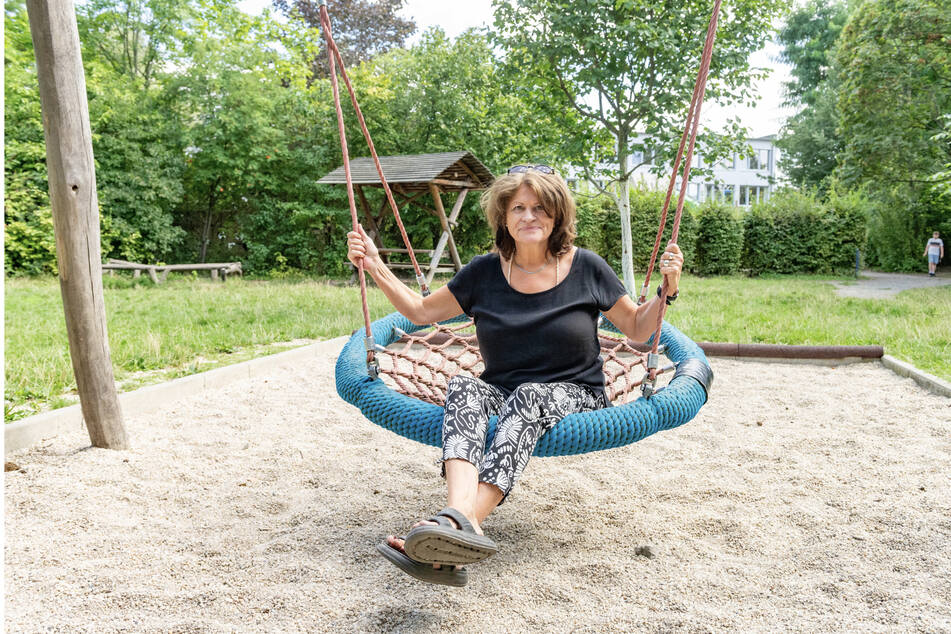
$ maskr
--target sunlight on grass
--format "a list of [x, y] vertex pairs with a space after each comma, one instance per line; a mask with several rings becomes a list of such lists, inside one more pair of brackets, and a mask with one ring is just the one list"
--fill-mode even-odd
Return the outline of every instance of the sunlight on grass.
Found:
[[[231, 279], [226, 283], [214, 283], [206, 279], [178, 278], [157, 287], [146, 279], [105, 278], [105, 293], [111, 352], [117, 381], [124, 391], [287, 349], [273, 344], [297, 340], [298, 344], [346, 335], [363, 325], [359, 289], [321, 280], [270, 281]], [[859, 299], [838, 297], [826, 277], [745, 278], [741, 277], [701, 278], [685, 276], [680, 299], [670, 308], [667, 319], [696, 341], [830, 345], [883, 345], [888, 353], [945, 379], [951, 379], [951, 287], [909, 290], [889, 299]], [[5, 297], [6, 357], [5, 420], [14, 420], [48, 408], [69, 405], [76, 399], [58, 283], [54, 278], [6, 280]], [[372, 319], [380, 318], [393, 310], [374, 286], [368, 290]]]

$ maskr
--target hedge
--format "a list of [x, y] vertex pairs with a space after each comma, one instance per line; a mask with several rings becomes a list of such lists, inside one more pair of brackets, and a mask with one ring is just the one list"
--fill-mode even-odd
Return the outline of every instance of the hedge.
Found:
[[[619, 212], [613, 199], [606, 195], [590, 196], [576, 193], [576, 201], [578, 208], [578, 245], [598, 253], [619, 273], [622, 269], [622, 249]], [[632, 241], [632, 258], [635, 275], [641, 280], [646, 271], [655, 241], [665, 194], [661, 192], [634, 188], [630, 194]], [[685, 255], [685, 269], [691, 268], [694, 262], [697, 226], [693, 204], [687, 203], [682, 216], [678, 239], [678, 243]], [[675, 201], [671, 203], [661, 243], [662, 250], [670, 238], [676, 208]], [[639, 289], [628, 289], [636, 293]]]
[[744, 227], [736, 207], [720, 202], [709, 201], [700, 206], [696, 251], [697, 255], [696, 271], [703, 275], [720, 275], [737, 273], [739, 269], [744, 236]]
[[767, 273], [830, 273], [847, 271], [854, 266], [856, 249], [864, 249], [868, 203], [860, 193], [840, 195], [833, 189], [826, 200], [820, 200], [815, 193], [790, 190], [782, 190], [774, 194], [768, 201], [756, 204], [744, 218], [744, 240], [742, 252], [742, 266], [752, 275]]

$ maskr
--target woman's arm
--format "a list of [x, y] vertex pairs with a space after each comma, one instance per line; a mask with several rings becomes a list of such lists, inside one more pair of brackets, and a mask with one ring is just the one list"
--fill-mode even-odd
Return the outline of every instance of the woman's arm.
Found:
[[357, 267], [362, 260], [364, 268], [396, 309], [416, 325], [426, 325], [454, 317], [464, 312], [448, 287], [442, 287], [426, 297], [410, 289], [392, 273], [381, 259], [378, 250], [361, 225], [358, 232], [348, 232], [348, 259]]
[[[619, 328], [624, 335], [635, 342], [644, 342], [655, 332], [657, 320], [661, 305], [661, 299], [657, 296], [639, 306], [627, 295], [623, 295], [604, 315]], [[682, 253], [676, 244], [669, 244], [660, 261], [660, 269], [668, 288], [668, 296], [675, 295], [679, 292], [679, 283], [683, 261]]]

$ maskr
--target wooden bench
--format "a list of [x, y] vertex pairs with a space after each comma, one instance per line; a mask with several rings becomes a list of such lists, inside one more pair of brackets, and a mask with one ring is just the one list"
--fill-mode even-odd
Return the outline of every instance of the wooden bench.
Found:
[[101, 266], [104, 271], [123, 270], [133, 270], [133, 277], [139, 277], [144, 270], [155, 284], [163, 283], [167, 278], [169, 272], [174, 271], [188, 272], [193, 271], [210, 271], [211, 279], [216, 281], [220, 278], [224, 282], [229, 274], [243, 274], [241, 262], [158, 265], [144, 264], [115, 259], [111, 259]]

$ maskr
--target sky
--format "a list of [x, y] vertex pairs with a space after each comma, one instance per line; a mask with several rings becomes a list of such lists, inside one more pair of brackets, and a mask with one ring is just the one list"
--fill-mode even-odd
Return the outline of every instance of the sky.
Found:
[[[782, 107], [782, 83], [789, 78], [788, 66], [776, 61], [779, 51], [778, 45], [769, 42], [766, 47], [753, 55], [751, 60], [752, 66], [770, 69], [770, 76], [753, 84], [753, 93], [761, 97], [755, 107], [723, 107], [713, 103], [705, 103], [701, 112], [702, 122], [713, 129], [720, 129], [729, 117], [738, 115], [749, 130], [752, 138], [778, 133], [786, 117], [792, 115], [793, 111]], [[448, 3], [444, 0], [406, 0], [401, 15], [414, 19], [418, 28], [416, 35], [409, 40], [411, 44], [418, 40], [421, 33], [432, 26], [439, 26], [451, 37], [456, 37], [467, 28], [481, 26], [490, 26], [492, 22], [491, 0], [470, 0]], [[263, 8], [271, 5], [270, 0], [241, 0], [238, 5], [247, 13], [259, 13]], [[685, 68], [684, 72], [696, 77], [697, 68]]]

